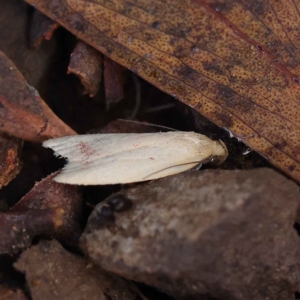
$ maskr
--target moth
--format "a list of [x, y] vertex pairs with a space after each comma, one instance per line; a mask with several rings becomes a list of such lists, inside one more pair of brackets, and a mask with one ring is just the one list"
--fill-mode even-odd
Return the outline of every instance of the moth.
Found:
[[94, 185], [121, 184], [151, 180], [173, 175], [196, 167], [207, 162], [213, 162], [220, 165], [228, 156], [228, 152], [225, 144], [221, 141], [214, 141], [203, 135], [193, 132], [187, 132], [176, 131], [172, 132], [145, 133], [139, 134], [134, 133], [118, 134], [94, 134], [71, 136], [52, 139], [44, 142], [43, 146], [54, 150], [56, 156], [66, 157], [68, 162], [59, 175], [54, 178], [56, 182], [81, 185]]

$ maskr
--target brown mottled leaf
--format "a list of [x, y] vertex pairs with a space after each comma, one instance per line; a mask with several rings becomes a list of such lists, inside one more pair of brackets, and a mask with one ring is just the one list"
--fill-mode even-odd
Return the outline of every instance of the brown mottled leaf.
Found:
[[29, 38], [29, 42], [32, 48], [38, 48], [43, 40], [50, 40], [54, 32], [60, 25], [49, 18], [48, 17], [37, 10], [35, 10], [33, 14], [30, 26]]
[[21, 152], [22, 146], [21, 140], [6, 135], [0, 134], [0, 188], [7, 185], [19, 172], [21, 168], [20, 161], [20, 157], [19, 157]]
[[77, 134], [73, 130], [64, 123], [57, 117], [40, 97], [38, 91], [28, 84], [22, 75], [17, 69], [15, 65], [9, 60], [3, 52], [0, 52], [0, 131], [4, 132], [23, 139], [35, 142], [40, 142], [50, 138]]
[[104, 79], [105, 91], [106, 101], [108, 105], [112, 103], [114, 103], [118, 102], [123, 99], [124, 95], [122, 72], [123, 68], [118, 64], [106, 56], [104, 58]]
[[299, 8], [297, 2], [281, 0], [274, 1], [230, 0], [219, 1], [211, 0], [168, 0], [162, 1], [146, 0], [128, 1], [116, 0], [112, 1], [64, 0], [26, 0], [79, 37], [120, 64], [129, 68], [154, 85], [194, 108], [213, 122], [229, 131], [256, 151], [262, 154], [273, 164], [300, 182], [300, 120], [299, 111], [300, 87], [298, 74], [300, 70], [299, 51]]
[[92, 47], [81, 41], [78, 41], [74, 50], [72, 54], [71, 53], [71, 58], [70, 63], [68, 69], [68, 73], [72, 73], [76, 75], [80, 78], [81, 82], [85, 89], [84, 93], [90, 94], [90, 97], [94, 97], [98, 91], [100, 86], [102, 73], [102, 55]]
[[54, 208], [62, 210], [62, 224], [57, 230], [52, 233], [52, 236], [59, 240], [69, 244], [76, 244], [81, 233], [81, 228], [80, 224], [82, 211], [82, 197], [80, 189], [78, 186], [62, 184], [53, 181], [53, 178], [60, 172], [58, 171], [48, 176], [37, 184], [16, 204], [11, 209], [12, 212], [19, 212], [31, 210]]

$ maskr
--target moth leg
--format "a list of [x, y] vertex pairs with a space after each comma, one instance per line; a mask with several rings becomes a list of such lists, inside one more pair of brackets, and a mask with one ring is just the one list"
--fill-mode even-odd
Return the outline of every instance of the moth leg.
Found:
[[200, 164], [191, 169], [192, 170], [200, 170], [203, 164]]

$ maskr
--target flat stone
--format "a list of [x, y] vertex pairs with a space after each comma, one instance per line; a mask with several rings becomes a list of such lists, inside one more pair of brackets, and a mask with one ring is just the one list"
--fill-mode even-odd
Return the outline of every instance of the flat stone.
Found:
[[178, 299], [205, 299], [209, 296], [219, 299], [253, 299], [257, 300], [276, 299], [292, 299], [299, 283], [300, 273], [299, 268], [300, 246], [297, 234], [293, 227], [299, 201], [299, 189], [297, 185], [271, 169], [264, 168], [244, 171], [211, 170], [187, 172], [174, 176], [139, 185], [123, 191], [122, 195], [132, 201], [132, 207], [124, 212], [115, 212], [113, 217], [107, 218], [103, 213], [103, 206], [109, 206], [109, 202], [105, 201], [99, 204], [92, 213], [85, 231], [81, 239], [82, 248], [94, 263], [109, 271], [155, 287]]

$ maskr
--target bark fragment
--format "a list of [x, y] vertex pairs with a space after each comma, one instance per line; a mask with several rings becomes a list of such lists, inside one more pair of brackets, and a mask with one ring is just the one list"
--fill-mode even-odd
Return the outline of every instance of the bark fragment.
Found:
[[20, 155], [22, 147], [22, 143], [20, 139], [10, 137], [2, 134], [0, 134], [0, 190], [4, 186], [8, 185], [11, 180], [13, 180], [20, 171], [21, 167], [20, 159]]
[[300, 246], [299, 239], [293, 227], [299, 200], [299, 190], [296, 184], [270, 169], [258, 169], [246, 171], [231, 171], [219, 170], [193, 171], [158, 180], [120, 192], [133, 203], [132, 208], [123, 212], [113, 214], [113, 219], [103, 218], [102, 207], [108, 205], [105, 201], [97, 205], [90, 218], [85, 232], [81, 240], [84, 251], [94, 262], [107, 270], [133, 280], [142, 282], [155, 287], [177, 298], [204, 299], [206, 294], [218, 299], [234, 300], [241, 299], [291, 299], [299, 286], [298, 278], [300, 274], [299, 263]]
[[43, 234], [50, 235], [61, 226], [63, 211], [62, 209], [40, 209], [38, 210], [33, 210], [21, 212], [12, 212], [0, 213], [0, 254], [15, 254], [29, 247], [34, 236]]

